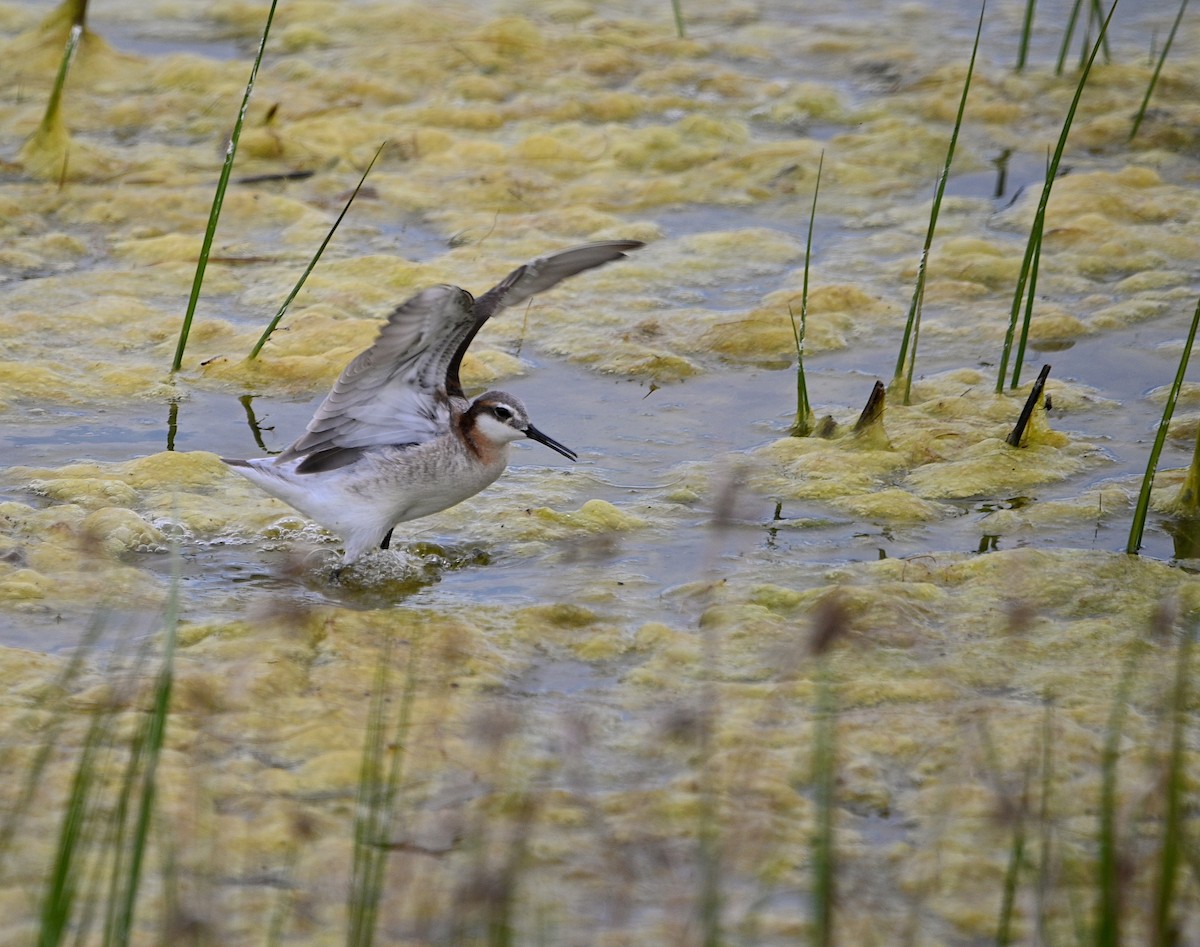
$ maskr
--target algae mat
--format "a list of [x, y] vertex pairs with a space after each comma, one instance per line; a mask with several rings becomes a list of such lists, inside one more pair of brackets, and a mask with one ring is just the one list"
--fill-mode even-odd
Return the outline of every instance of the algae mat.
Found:
[[[1145, 558], [1121, 555], [1146, 446], [1200, 289], [1196, 21], [1184, 17], [1139, 135], [1128, 133], [1176, 7], [1152, 3], [1121, 12], [1086, 90], [1049, 208], [1031, 343], [1055, 368], [1024, 448], [1004, 444], [1029, 387], [994, 396], [995, 364], [1045, 164], [1076, 82], [1052, 68], [1069, 10], [1038, 9], [1030, 65], [1014, 71], [1021, 10], [991, 10], [931, 258], [913, 399], [857, 432], [851, 424], [875, 377], [890, 378], [973, 35], [974, 15], [934, 4], [685, 4], [681, 39], [666, 3], [513, 2], [430, 9], [371, 3], [281, 6], [265, 56], [182, 372], [168, 373], [216, 175], [266, 10], [244, 3], [107, 5], [92, 11], [55, 122], [38, 132], [68, 28], [31, 4], [0, 4], [0, 413], [0, 619], [5, 780], [0, 939], [36, 937], [79, 761], [88, 760], [94, 793], [77, 861], [80, 905], [104, 905], [130, 741], [152, 706], [163, 629], [175, 629], [174, 685], [132, 938], [138, 942], [319, 943], [347, 940], [362, 852], [387, 853], [374, 927], [382, 943], [788, 943], [817, 936], [822, 847], [832, 839], [834, 927], [844, 944], [971, 944], [995, 939], [1006, 915], [1012, 943], [1067, 943], [1096, 924], [1110, 876], [1126, 938], [1148, 942], [1167, 831], [1191, 858], [1196, 698], [1176, 688], [1182, 641], [1200, 601], [1190, 551], [1167, 532], [1182, 473], [1160, 474]], [[542, 428], [582, 453], [577, 467], [529, 451], [486, 493], [396, 536], [399, 548], [334, 582], [337, 541], [228, 473], [217, 459], [282, 449], [391, 306], [432, 282], [483, 290], [523, 260], [576, 243], [621, 237], [647, 241], [630, 259], [571, 281], [487, 326], [464, 367], [469, 385], [517, 390]], [[825, 155], [804, 340], [815, 408], [837, 422], [831, 438], [792, 438], [794, 338], [816, 166]], [[260, 359], [244, 359], [384, 140], [366, 189]], [[376, 838], [362, 829], [371, 744], [399, 774]], [[1168, 903], [1181, 942], [1200, 938], [1195, 875], [1183, 874]], [[1185, 464], [1196, 427], [1194, 387], [1185, 387], [1166, 465]], [[1104, 820], [1116, 822], [1120, 873], [1104, 876]], [[814, 750], [832, 739], [833, 769]]]

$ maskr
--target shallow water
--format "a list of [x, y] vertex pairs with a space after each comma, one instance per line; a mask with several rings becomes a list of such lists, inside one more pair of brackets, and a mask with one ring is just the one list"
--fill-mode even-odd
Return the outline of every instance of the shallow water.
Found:
[[[1145, 648], [1126, 742], [1147, 749], [1161, 742], [1178, 634], [1200, 602], [1191, 553], [1177, 551], [1167, 511], [1193, 443], [1197, 389], [1184, 389], [1140, 559], [1122, 556], [1135, 495], [1200, 286], [1194, 79], [1200, 33], [1186, 20], [1146, 127], [1132, 147], [1123, 140], [1175, 3], [1130, 4], [1114, 18], [1112, 60], [1089, 85], [1052, 203], [1026, 384], [1048, 362], [1053, 403], [1026, 450], [1000, 448], [1024, 396], [990, 397], [1017, 264], [1072, 84], [1049, 75], [1069, 3], [1041, 3], [1027, 72], [1012, 74], [1022, 3], [989, 11], [976, 80], [931, 259], [913, 407], [891, 396], [881, 431], [847, 435], [876, 379], [889, 382], [976, 17], [958, 4], [687, 4], [689, 41], [674, 40], [668, 3], [511, 4], [417, 11], [391, 4], [315, 5], [279, 21], [255, 99], [183, 373], [166, 373], [224, 140], [254, 44], [259, 11], [238, 5], [102, 5], [89, 26], [133, 62], [85, 48], [68, 88], [71, 157], [62, 184], [38, 177], [16, 158], [39, 118], [55, 44], [21, 48], [22, 71], [0, 96], [0, 331], [0, 646], [11, 747], [29, 751], [24, 715], [41, 712], [48, 681], [97, 614], [136, 642], [156, 636], [177, 583], [182, 643], [162, 805], [186, 875], [203, 893], [187, 905], [221, 943], [260, 942], [279, 889], [298, 892], [288, 937], [338, 939], [365, 709], [382, 653], [416, 672], [412, 762], [383, 926], [399, 940], [460, 942], [491, 852], [527, 845], [517, 925], [528, 936], [584, 931], [577, 943], [692, 943], [708, 795], [718, 797], [725, 925], [749, 943], [795, 943], [810, 923], [811, 748], [820, 682], [832, 680], [839, 702], [838, 857], [865, 908], [839, 917], [845, 943], [887, 944], [901, 923], [942, 944], [990, 943], [1009, 836], [1005, 793], [1036, 766], [1049, 703], [1061, 766], [1053, 826], [1062, 859], [1090, 866], [1100, 747], [1121, 669]], [[397, 529], [396, 553], [335, 579], [337, 541], [225, 472], [213, 458], [278, 452], [298, 435], [341, 366], [368, 342], [388, 309], [423, 285], [452, 279], [478, 292], [539, 252], [620, 235], [648, 241], [631, 259], [566, 283], [481, 333], [467, 383], [518, 392], [539, 426], [580, 453], [578, 464], [525, 444], [500, 482], [458, 508]], [[796, 385], [788, 306], [798, 300], [816, 160], [826, 160], [813, 246], [807, 382], [817, 415], [837, 418], [837, 440], [789, 439]], [[394, 140], [278, 335], [253, 367], [242, 362], [385, 135]], [[1162, 773], [1152, 749], [1122, 758], [1123, 812], [1156, 797]], [[102, 653], [70, 694], [68, 749], [115, 674]], [[819, 666], [807, 649], [821, 604], [837, 596], [850, 617], [831, 656]], [[1066, 941], [1069, 907], [1094, 893], [1061, 878], [1051, 922]], [[0, 899], [27, 935], [28, 886], [5, 873]], [[34, 26], [41, 9], [0, 5], [6, 37]], [[52, 837], [54, 811], [28, 816], [30, 836]], [[45, 785], [66, 785], [73, 756], [64, 751]]]

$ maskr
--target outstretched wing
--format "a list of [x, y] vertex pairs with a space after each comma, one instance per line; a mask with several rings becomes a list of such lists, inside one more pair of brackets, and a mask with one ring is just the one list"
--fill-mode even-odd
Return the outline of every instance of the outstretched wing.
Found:
[[445, 384], [449, 364], [478, 323], [472, 295], [457, 286], [441, 285], [420, 292], [393, 311], [373, 345], [350, 362], [308, 424], [306, 433], [274, 459], [277, 464], [305, 455], [296, 472], [314, 472], [336, 468], [353, 461], [366, 447], [416, 444], [432, 440], [449, 429], [450, 407]]
[[624, 251], [636, 249], [644, 245], [641, 241], [599, 241], [536, 259], [517, 268], [476, 301], [473, 323], [462, 337], [447, 367], [446, 388], [451, 396], [464, 397], [459, 375], [461, 361], [477, 332], [491, 316], [503, 308], [516, 305], [576, 274], [624, 257]]

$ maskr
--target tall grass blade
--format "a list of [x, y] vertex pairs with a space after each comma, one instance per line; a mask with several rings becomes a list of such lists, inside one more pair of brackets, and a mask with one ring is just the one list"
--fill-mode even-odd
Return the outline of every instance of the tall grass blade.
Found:
[[[350, 947], [370, 947], [374, 940], [390, 845], [398, 814], [397, 800], [402, 779], [412, 709], [416, 688], [416, 653], [409, 653], [404, 689], [392, 739], [388, 740], [387, 713], [392, 645], [389, 639], [378, 667], [370, 706], [360, 774], [355, 816], [353, 865], [348, 896], [348, 923], [346, 943]], [[385, 771], [384, 759], [390, 748], [391, 762]]]
[[97, 794], [102, 792], [102, 780], [97, 784], [97, 777], [111, 740], [111, 708], [104, 708], [94, 714], [81, 749], [55, 846], [55, 859], [47, 878], [39, 920], [38, 947], [53, 947], [65, 941], [73, 918], [77, 891], [85, 868], [87, 842], [96, 826], [94, 816], [97, 806]]
[[272, 0], [257, 52], [245, 90], [242, 101], [226, 150], [226, 154], [215, 192], [184, 319], [171, 368], [172, 373], [180, 370], [219, 218], [250, 99], [264, 52], [278, 0]]
[[817, 823], [812, 845], [813, 875], [813, 931], [812, 944], [816, 947], [830, 947], [834, 942], [834, 906], [836, 883], [836, 865], [834, 851], [835, 792], [837, 771], [835, 741], [837, 711], [836, 698], [827, 659], [823, 656], [819, 660], [816, 730], [813, 749], [813, 766], [816, 794]]
[[1122, 673], [1108, 721], [1102, 763], [1102, 777], [1098, 847], [1099, 851], [1096, 916], [1093, 944], [1097, 947], [1117, 947], [1120, 941], [1121, 901], [1119, 862], [1117, 779], [1121, 737], [1133, 683], [1142, 649], [1140, 640], [1135, 645]]
[[1036, 0], [1026, 0], [1026, 6], [1015, 71], [1020, 72], [1024, 70], [1027, 60], [1036, 4]]
[[136, 734], [119, 802], [120, 811], [134, 816], [127, 838], [124, 829], [125, 815], [120, 818], [121, 831], [116, 840], [118, 860], [114, 869], [109, 915], [106, 923], [105, 944], [125, 945], [129, 943], [135, 918], [137, 901], [157, 798], [157, 778], [167, 726], [174, 681], [174, 660], [179, 611], [181, 557], [177, 548], [174, 552], [173, 573], [165, 616], [161, 663], [153, 687], [153, 701], [144, 721]]
[[1036, 297], [1036, 288], [1040, 265], [1040, 256], [1042, 248], [1045, 221], [1043, 217], [1035, 221], [1031, 231], [1031, 239], [1035, 244], [1026, 287], [1024, 313], [1021, 322], [1021, 328], [1014, 363], [1013, 379], [1010, 387], [1014, 389], [1018, 386], [1020, 370], [1023, 365]]
[[811, 943], [816, 947], [830, 947], [835, 940], [834, 909], [836, 897], [835, 816], [837, 776], [836, 732], [837, 720], [837, 699], [829, 653], [835, 642], [849, 631], [849, 613], [841, 597], [832, 594], [821, 601], [814, 613], [807, 649], [816, 660], [817, 701], [811, 764], [815, 791], [816, 823], [812, 841], [813, 880], [812, 885], [813, 922]]
[[[1041, 241], [1047, 206], [1077, 108], [1093, 64], [1118, 2], [1114, 0], [1107, 17], [1104, 21], [1098, 38], [1082, 71], [1050, 162], [1016, 286], [995, 389], [997, 394], [1002, 393], [1022, 303], [1025, 299], [1031, 272], [1035, 272], [1035, 260], [1040, 258]], [[1019, 358], [1013, 368], [1011, 387], [1018, 387], [1021, 364]], [[1031, 306], [1026, 308], [1022, 337], [1026, 338], [1033, 310]]]
[[1136, 136], [1144, 117], [1164, 64], [1175, 38], [1179, 26], [1188, 4], [1188, 0], [1182, 0], [1177, 14], [1169, 33], [1163, 49], [1158, 59], [1149, 84], [1132, 125], [1127, 141], [1131, 142]]
[[671, 0], [675, 24], [678, 38], [682, 39], [685, 38], [685, 25], [682, 11], [681, 0]]
[[804, 346], [807, 317], [810, 265], [817, 204], [823, 167], [824, 150], [822, 150], [818, 165], [806, 242], [799, 326], [794, 313], [789, 303], [789, 314], [794, 337], [797, 356], [797, 408], [794, 422], [789, 432], [791, 436], [801, 437], [808, 436], [812, 431], [812, 413], [807, 388], [804, 366]]
[[1200, 321], [1200, 298], [1198, 300], [1175, 377], [1169, 393], [1150, 454], [1136, 505], [1126, 548], [1126, 553], [1136, 555], [1141, 546], [1145, 523], [1148, 512], [1155, 472], [1186, 371], [1192, 348]]
[[1196, 635], [1197, 621], [1192, 619], [1179, 644], [1176, 668], [1176, 677], [1171, 699], [1171, 747], [1167, 765], [1165, 791], [1165, 815], [1162, 827], [1162, 846], [1160, 854], [1153, 927], [1153, 947], [1173, 947], [1181, 941], [1172, 917], [1175, 893], [1180, 871], [1186, 800], [1186, 731], [1187, 727], [1191, 654]]
[[1039, 830], [1039, 859], [1036, 896], [1036, 928], [1042, 943], [1049, 944], [1051, 940], [1047, 932], [1049, 913], [1049, 898], [1051, 887], [1051, 867], [1053, 863], [1053, 836], [1051, 818], [1051, 807], [1053, 779], [1054, 702], [1050, 699], [1046, 699], [1042, 729], [1040, 797], [1038, 814]]
[[[51, 756], [59, 747], [59, 739], [65, 720], [65, 714], [61, 710], [53, 716], [35, 756], [25, 772], [25, 782], [20, 795], [7, 813], [0, 831], [0, 866], [4, 862], [23, 817], [42, 787], [42, 778]], [[49, 688], [50, 693], [66, 693], [80, 674], [88, 657], [92, 654], [106, 628], [107, 613], [101, 612], [93, 618], [80, 642], [74, 649], [69, 660]], [[14, 769], [8, 749], [0, 757], [0, 772], [12, 773]]]
[[[931, 210], [930, 219], [919, 264], [917, 280], [895, 369], [895, 380], [905, 376], [903, 404], [910, 404], [912, 382], [914, 373], [920, 318], [927, 273], [928, 260], [940, 210], [962, 123], [978, 51], [986, 6], [986, 1], [981, 6], [971, 57], [942, 171], [939, 177]], [[905, 371], [906, 356], [908, 365]]]
[[1193, 445], [1193, 456], [1186, 475], [1177, 500], [1177, 512], [1182, 517], [1194, 520], [1200, 517], [1200, 426], [1198, 426]]
[[1064, 33], [1058, 56], [1056, 61], [1055, 74], [1061, 76], [1064, 70], [1066, 58], [1068, 54], [1071, 41], [1082, 5], [1082, 0], [1074, 0]]
[[[1092, 22], [1101, 23], [1105, 20], [1101, 0], [1091, 0], [1091, 8], [1089, 16], [1089, 30]], [[1106, 30], [1101, 27], [1100, 38], [1101, 46], [1105, 63], [1111, 63], [1111, 52]]]
[[46, 109], [38, 127], [21, 146], [20, 157], [26, 166], [35, 173], [49, 179], [58, 178], [61, 187], [66, 178], [70, 139], [62, 114], [62, 103], [67, 77], [85, 31], [83, 16], [86, 10], [86, 5], [81, 9], [72, 12], [72, 22]]
[[387, 143], [386, 139], [378, 148], [348, 199], [345, 205], [299, 279], [248, 355], [248, 359], [255, 359], [268, 340], [292, 302], [317, 264], [323, 253], [359, 192], [378, 157]]

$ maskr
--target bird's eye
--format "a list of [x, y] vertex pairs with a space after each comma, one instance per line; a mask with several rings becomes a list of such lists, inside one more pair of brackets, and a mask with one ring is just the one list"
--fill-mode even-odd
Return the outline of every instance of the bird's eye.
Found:
[[513, 413], [511, 409], [502, 405], [497, 405], [492, 408], [493, 415], [500, 420], [505, 422], [509, 420], [513, 417]]

